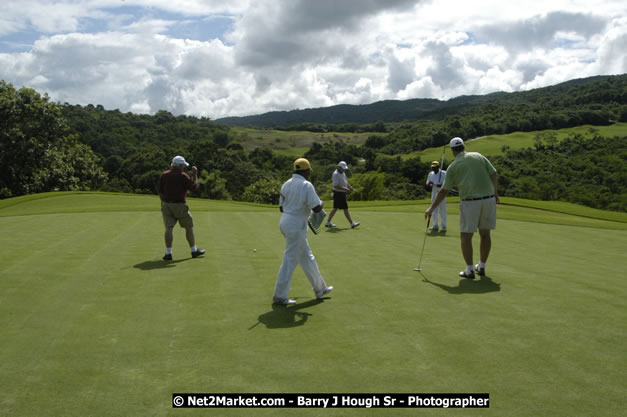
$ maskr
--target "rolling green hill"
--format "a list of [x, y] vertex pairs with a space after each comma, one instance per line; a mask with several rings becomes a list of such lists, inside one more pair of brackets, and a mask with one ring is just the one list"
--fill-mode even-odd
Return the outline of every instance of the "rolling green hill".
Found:
[[[627, 137], [627, 123], [616, 123], [609, 126], [595, 126], [587, 125], [570, 128], [551, 130], [524, 132], [518, 132], [502, 135], [490, 135], [465, 141], [467, 148], [472, 151], [481, 153], [485, 155], [498, 155], [503, 153], [503, 145], [512, 150], [533, 147], [535, 136], [539, 133], [547, 134], [554, 133], [558, 140], [577, 134], [587, 135], [592, 131], [597, 132], [602, 136], [611, 137], [617, 137], [623, 140]], [[419, 156], [422, 160], [427, 161], [440, 160], [442, 151], [442, 147], [430, 148], [409, 154], [400, 155], [404, 158], [408, 158]], [[452, 161], [452, 155], [450, 150], [446, 150], [446, 157], [447, 161]]]
[[535, 107], [539, 109], [547, 105], [556, 110], [593, 103], [625, 103], [627, 99], [624, 92], [624, 87], [627, 82], [627, 74], [619, 76], [598, 76], [573, 80], [552, 86], [522, 92], [506, 93], [501, 92], [480, 96], [461, 96], [445, 101], [433, 99], [412, 99], [404, 101], [390, 100], [364, 105], [338, 105], [329, 107], [286, 111], [276, 111], [252, 116], [220, 118], [215, 121], [232, 126], [241, 126], [263, 128], [287, 127], [293, 125], [307, 123], [329, 125], [348, 124], [352, 123], [363, 124], [381, 121], [386, 123], [422, 120], [440, 120], [453, 115], [463, 116], [478, 115], [517, 108], [517, 112], [526, 107]]

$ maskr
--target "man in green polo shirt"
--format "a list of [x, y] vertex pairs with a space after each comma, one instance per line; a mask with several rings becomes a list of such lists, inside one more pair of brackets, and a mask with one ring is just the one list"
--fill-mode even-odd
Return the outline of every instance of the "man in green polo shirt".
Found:
[[[429, 218], [437, 207], [446, 197], [451, 189], [455, 188], [459, 191], [460, 199], [460, 231], [462, 252], [466, 265], [466, 269], [458, 274], [463, 278], [475, 279], [475, 271], [480, 275], [485, 275], [485, 267], [491, 248], [491, 241], [490, 230], [495, 229], [496, 223], [496, 205], [499, 201], [497, 190], [497, 171], [486, 157], [476, 152], [466, 152], [464, 143], [461, 138], [456, 137], [451, 140], [450, 144], [455, 160], [449, 165], [444, 183], [435, 200], [425, 212], [425, 218]], [[473, 267], [473, 254], [472, 237], [478, 228], [480, 236], [480, 262]]]

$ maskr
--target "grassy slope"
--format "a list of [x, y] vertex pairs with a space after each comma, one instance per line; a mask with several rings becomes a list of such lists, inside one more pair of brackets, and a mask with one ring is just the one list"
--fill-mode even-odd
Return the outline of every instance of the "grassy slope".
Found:
[[[541, 133], [548, 133], [552, 132], [556, 133], [559, 140], [563, 139], [568, 136], [578, 133], [584, 135], [589, 133], [590, 129], [596, 129], [601, 136], [614, 137], [627, 137], [627, 123], [618, 123], [608, 126], [595, 126], [587, 125], [570, 128], [555, 130], [546, 130], [539, 132], [516, 132], [504, 135], [491, 135], [467, 141], [467, 148], [472, 151], [488, 155], [502, 154], [502, 145], [508, 145], [513, 150], [533, 146], [536, 134]], [[442, 151], [442, 147], [437, 148], [429, 148], [423, 151], [413, 153], [401, 156], [407, 158], [418, 155], [425, 161], [440, 160]], [[452, 153], [447, 148], [445, 157], [447, 161], [452, 161]]]
[[368, 137], [376, 133], [369, 132], [365, 133], [341, 133], [337, 132], [319, 133], [303, 131], [283, 131], [267, 129], [253, 129], [249, 128], [233, 127], [231, 129], [233, 141], [241, 144], [245, 150], [250, 151], [259, 147], [263, 148], [268, 147], [279, 153], [298, 157], [303, 155], [311, 146], [315, 142], [322, 143], [340, 141], [350, 144], [362, 145]]
[[[341, 140], [347, 143], [360, 145], [364, 143], [369, 136], [378, 133], [340, 133], [332, 132], [324, 133], [302, 132], [291, 132], [262, 129], [256, 129], [232, 127], [234, 141], [242, 144], [245, 149], [250, 151], [259, 147], [270, 147], [275, 152], [295, 158], [302, 156], [314, 142], [323, 143]], [[519, 149], [533, 146], [535, 135], [541, 132], [516, 132], [504, 135], [490, 135], [468, 141], [468, 149], [488, 155], [501, 154], [503, 145], [508, 145], [512, 149]], [[597, 126], [585, 125], [572, 128], [541, 131], [544, 133], [553, 132], [557, 134], [559, 140], [575, 133], [586, 134], [592, 129], [598, 130], [600, 135], [611, 137], [615, 136], [622, 137], [627, 136], [627, 123], [618, 123], [608, 126]], [[400, 155], [404, 158], [414, 157], [418, 155], [424, 160], [440, 160], [442, 148], [429, 148], [423, 151]], [[448, 150], [445, 158], [450, 161], [453, 157]]]
[[[190, 201], [199, 243], [209, 251], [205, 258], [190, 260], [181, 229], [175, 230], [175, 263], [160, 262], [162, 227], [155, 197], [108, 194], [54, 194], [53, 198], [30, 197], [9, 206], [10, 199], [0, 202], [0, 239], [5, 260], [0, 265], [0, 388], [0, 415], [277, 415], [276, 410], [218, 410], [214, 413], [170, 409], [172, 392], [490, 392], [491, 409], [458, 411], [370, 410], [367, 415], [620, 415], [624, 405], [625, 334], [627, 285], [624, 280], [626, 231], [504, 219], [508, 206], [501, 207], [487, 279], [470, 282], [455, 277], [461, 263], [454, 205], [450, 203], [449, 235], [428, 237], [422, 264], [424, 276], [414, 272], [423, 238], [424, 224], [419, 214], [424, 205], [385, 206], [378, 204], [355, 206], [355, 217], [363, 223], [359, 229], [347, 229], [343, 218], [336, 218], [339, 228], [309, 238], [325, 279], [337, 288], [325, 302], [315, 302], [301, 269], [296, 270], [291, 293], [300, 303], [292, 308], [272, 308], [269, 302], [283, 250], [276, 208], [222, 202]], [[284, 410], [286, 415], [365, 415], [363, 410], [305, 410]], [[518, 209], [510, 215], [549, 220], [558, 212]], [[596, 226], [610, 223], [599, 219]]]

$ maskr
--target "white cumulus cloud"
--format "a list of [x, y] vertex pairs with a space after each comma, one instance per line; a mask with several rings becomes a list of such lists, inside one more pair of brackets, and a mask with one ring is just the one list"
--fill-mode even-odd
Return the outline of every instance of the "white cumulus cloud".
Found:
[[145, 113], [167, 110], [176, 114], [190, 114], [214, 118], [340, 104], [363, 104], [385, 99], [435, 98], [446, 99], [465, 94], [484, 94], [496, 91], [515, 91], [540, 87], [584, 76], [627, 73], [627, 6], [620, 0], [564, 0], [509, 3], [500, 1], [422, 0], [238, 0], [234, 1], [200, 0], [169, 1], [161, 0], [60, 0], [53, 3], [42, 0], [5, 0], [0, 21], [0, 78], [18, 87], [32, 87], [56, 100], [76, 104], [101, 104], [106, 108]]

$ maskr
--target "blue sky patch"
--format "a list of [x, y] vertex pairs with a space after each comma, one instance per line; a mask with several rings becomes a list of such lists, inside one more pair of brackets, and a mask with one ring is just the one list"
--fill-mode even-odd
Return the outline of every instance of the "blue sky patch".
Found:
[[[171, 23], [163, 33], [168, 36], [175, 38], [202, 41], [209, 41], [217, 38], [226, 44], [225, 34], [233, 30], [234, 24], [234, 17], [226, 15], [189, 16], [178, 13], [172, 13], [154, 8], [133, 6], [124, 6], [120, 7], [100, 9], [99, 11], [108, 15], [104, 18], [90, 17], [82, 17], [79, 22], [79, 27], [75, 32], [86, 33], [99, 33], [111, 31], [126, 31], [128, 26], [143, 20], [163, 20]], [[45, 33], [39, 32], [30, 24], [27, 29], [0, 37], [0, 53], [14, 53], [31, 51], [34, 43], [43, 36], [49, 36], [62, 33], [68, 33], [72, 31], [60, 31], [52, 33]]]
[[190, 18], [182, 20], [171, 26], [167, 34], [172, 37], [177, 38], [188, 39], [202, 41], [207, 41], [215, 39], [219, 39], [225, 43], [224, 35], [233, 30], [233, 19], [228, 17], [216, 17], [198, 18]]
[[34, 31], [21, 31], [0, 37], [0, 53], [13, 53], [26, 52], [31, 50], [34, 43], [36, 41], [42, 36], [42, 34]]

